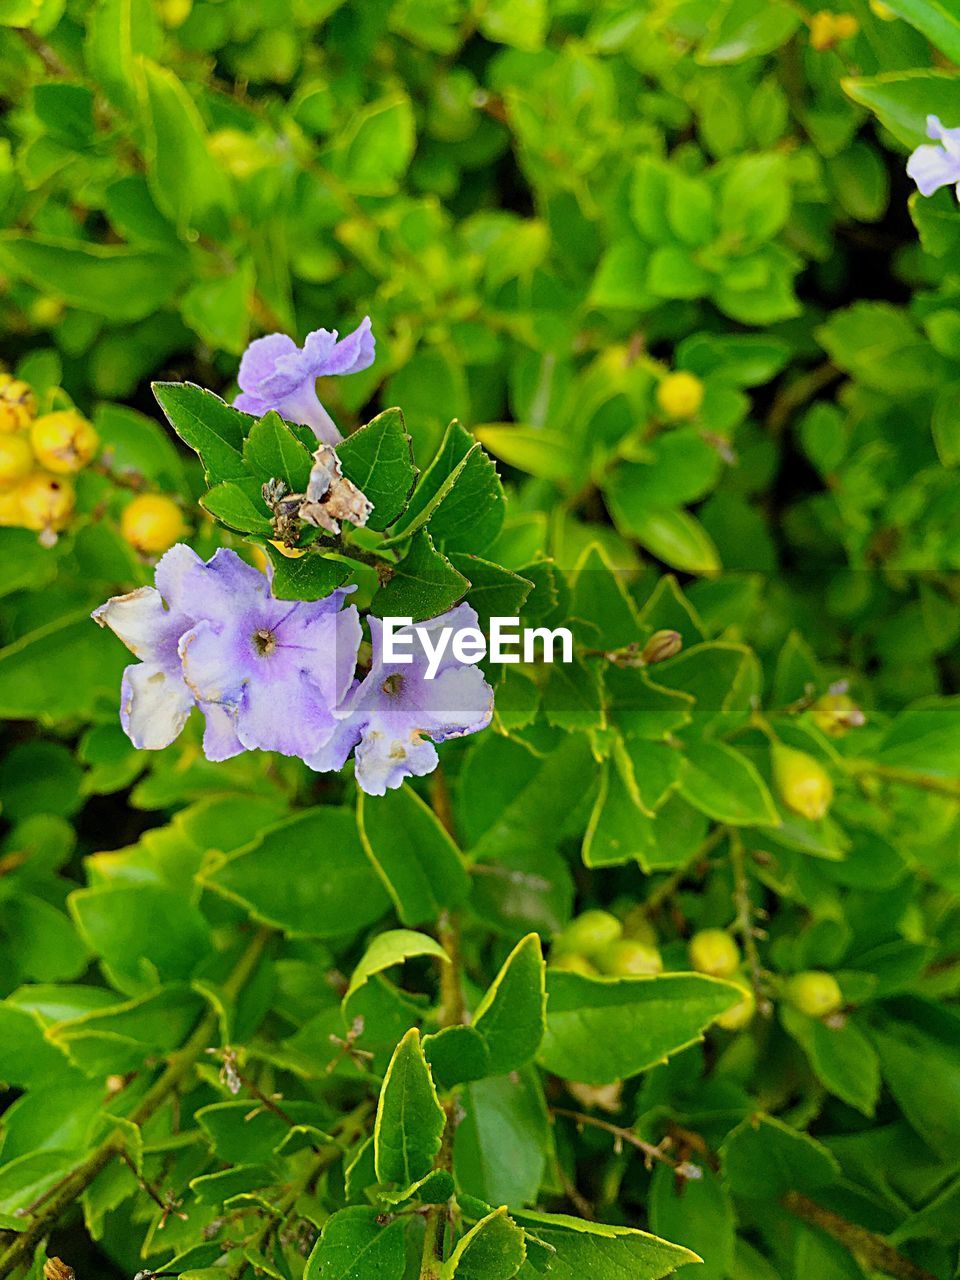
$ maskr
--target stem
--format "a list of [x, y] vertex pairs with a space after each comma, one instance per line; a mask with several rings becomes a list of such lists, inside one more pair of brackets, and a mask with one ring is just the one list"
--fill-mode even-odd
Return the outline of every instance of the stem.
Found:
[[[447, 1209], [446, 1205], [431, 1205], [425, 1216], [425, 1232], [419, 1280], [439, 1280], [443, 1261]], [[455, 1124], [454, 1114], [457, 1104], [455, 1096], [445, 1107], [446, 1119], [440, 1151], [437, 1158], [437, 1168], [450, 1170], [452, 1165]]]
[[682, 1170], [685, 1165], [667, 1154], [663, 1147], [646, 1142], [631, 1130], [585, 1113], [561, 1107], [550, 1107], [550, 1114], [555, 1117], [560, 1116], [573, 1120], [578, 1127], [589, 1126], [603, 1131], [614, 1137], [619, 1144], [625, 1143], [642, 1152], [648, 1165], [652, 1162], [662, 1163], [677, 1171]]
[[[36, 1246], [111, 1161], [125, 1151], [124, 1132], [118, 1128], [101, 1142], [84, 1162], [64, 1178], [30, 1226], [17, 1236], [0, 1258], [0, 1280], [12, 1274], [17, 1267], [31, 1259]], [[211, 1008], [202, 1018], [182, 1048], [171, 1055], [165, 1068], [129, 1117], [133, 1124], [142, 1127], [180, 1086], [217, 1032], [218, 1012]], [[229, 1000], [235, 998], [254, 972], [267, 942], [269, 931], [262, 928], [253, 938], [224, 985], [224, 995]]]
[[945, 779], [929, 774], [918, 773], [911, 770], [864, 761], [851, 763], [851, 771], [855, 777], [867, 776], [901, 784], [906, 786], [944, 796], [956, 800], [960, 800], [960, 780]]
[[745, 856], [742, 838], [738, 830], [731, 830], [729, 835], [730, 858], [734, 884], [734, 902], [737, 914], [736, 923], [743, 945], [752, 986], [758, 1009], [768, 1015], [772, 1012], [772, 1006], [764, 990], [763, 973], [756, 941], [754, 922], [754, 911], [745, 864]]
[[831, 1210], [826, 1209], [807, 1197], [797, 1192], [789, 1192], [783, 1199], [783, 1206], [796, 1216], [820, 1229], [843, 1246], [869, 1271], [877, 1271], [900, 1280], [936, 1280], [935, 1276], [902, 1255], [882, 1237], [856, 1224], [850, 1222]]

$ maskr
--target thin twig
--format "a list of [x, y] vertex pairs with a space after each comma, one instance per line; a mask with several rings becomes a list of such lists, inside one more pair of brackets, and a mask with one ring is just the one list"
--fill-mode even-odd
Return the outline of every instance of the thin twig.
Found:
[[732, 829], [729, 834], [730, 859], [734, 886], [733, 895], [736, 912], [736, 927], [741, 937], [752, 987], [758, 1010], [765, 1016], [769, 1016], [773, 1007], [765, 988], [762, 965], [756, 943], [755, 910], [752, 902], [745, 864], [745, 853], [742, 838], [738, 830]]
[[871, 1231], [849, 1221], [798, 1192], [789, 1192], [783, 1199], [783, 1206], [796, 1216], [817, 1227], [846, 1248], [868, 1271], [877, 1272], [902, 1280], [937, 1280], [934, 1275], [905, 1257], [882, 1237]]
[[634, 1131], [582, 1112], [561, 1107], [550, 1107], [550, 1114], [554, 1117], [560, 1116], [570, 1119], [576, 1123], [578, 1127], [589, 1126], [604, 1131], [615, 1138], [615, 1149], [619, 1149], [625, 1143], [639, 1150], [643, 1155], [648, 1169], [654, 1161], [665, 1164], [680, 1176], [695, 1180], [700, 1174], [692, 1171], [698, 1168], [683, 1161], [679, 1161], [668, 1155], [666, 1148], [673, 1143], [669, 1138], [659, 1145], [652, 1144], [639, 1137]]

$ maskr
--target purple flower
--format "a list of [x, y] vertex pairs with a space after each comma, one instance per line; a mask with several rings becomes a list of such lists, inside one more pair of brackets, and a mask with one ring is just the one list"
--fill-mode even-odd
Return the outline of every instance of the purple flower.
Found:
[[338, 332], [318, 329], [307, 336], [302, 349], [287, 334], [275, 333], [259, 338], [249, 345], [241, 360], [238, 377], [241, 392], [234, 401], [235, 406], [259, 417], [272, 409], [288, 420], [310, 426], [321, 442], [332, 445], [339, 443], [343, 437], [317, 397], [315, 383], [317, 377], [352, 374], [369, 367], [374, 361], [375, 345], [369, 317], [365, 317], [355, 330], [338, 342]]
[[936, 116], [928, 115], [926, 121], [928, 136], [942, 145], [922, 145], [915, 149], [908, 160], [907, 173], [915, 182], [921, 194], [927, 198], [943, 186], [957, 184], [957, 193], [960, 198], [960, 128], [945, 128]]
[[179, 638], [178, 651], [185, 682], [203, 708], [217, 706], [228, 714], [240, 743], [247, 749], [274, 750], [293, 757], [315, 754], [327, 744], [338, 725], [334, 712], [351, 687], [362, 630], [356, 607], [341, 608], [348, 591], [340, 590], [317, 602], [282, 601], [272, 597], [268, 578], [223, 548], [206, 564], [198, 560], [183, 580], [184, 595], [202, 604], [203, 616]]
[[[488, 726], [493, 712], [493, 691], [476, 666], [462, 664], [447, 648], [432, 681], [426, 678], [428, 659], [416, 636], [412, 647], [413, 661], [408, 664], [387, 664], [383, 661], [382, 622], [370, 617], [373, 657], [371, 670], [362, 682], [355, 685], [339, 710], [340, 723], [323, 750], [304, 758], [309, 767], [321, 771], [340, 769], [352, 749], [356, 747], [356, 778], [362, 790], [374, 796], [399, 787], [407, 776], [422, 776], [433, 771], [439, 761], [434, 743], [476, 732]], [[445, 614], [396, 633], [399, 639], [407, 631], [422, 629], [434, 636], [443, 628], [478, 627], [477, 614], [468, 604], [462, 604]]]
[[[170, 549], [157, 564], [155, 574], [156, 587], [143, 587], [107, 601], [91, 615], [99, 625], [110, 628], [140, 661], [126, 668], [122, 678], [120, 715], [122, 727], [137, 748], [157, 750], [168, 746], [180, 733], [196, 700], [184, 679], [178, 651], [179, 638], [196, 623], [201, 607], [201, 599], [184, 590], [184, 582], [202, 562], [188, 546], [178, 545]], [[244, 750], [236, 735], [230, 715], [220, 706], [203, 707], [205, 717], [204, 752], [210, 760], [224, 760]]]

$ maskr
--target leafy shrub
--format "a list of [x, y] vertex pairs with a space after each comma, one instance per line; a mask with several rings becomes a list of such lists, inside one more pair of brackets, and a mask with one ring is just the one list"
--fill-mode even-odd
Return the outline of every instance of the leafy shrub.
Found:
[[[957, 1260], [960, 731], [956, 702], [960, 539], [960, 294], [951, 266], [960, 242], [955, 192], [911, 193], [906, 156], [960, 125], [960, 19], [935, 0], [876, 0], [809, 15], [787, 0], [341, 0], [253, 5], [234, 0], [8, 0], [0, 6], [0, 75], [9, 110], [0, 147], [5, 374], [0, 382], [0, 712], [11, 725], [0, 769], [0, 1078], [7, 1087], [0, 1153], [0, 1277], [117, 1274], [401, 1280], [665, 1276], [701, 1256], [704, 1277], [953, 1276]], [[494, 704], [452, 733], [411, 720], [410, 761], [373, 786], [358, 729], [356, 771], [287, 742], [301, 708], [282, 699], [255, 731], [239, 725], [235, 701], [190, 682], [170, 734], [133, 710], [132, 681], [181, 680], [186, 622], [153, 671], [158, 610], [156, 558], [186, 539], [203, 562], [272, 570], [272, 610], [431, 619], [455, 607], [574, 632], [575, 661], [482, 667]], [[320, 379], [326, 452], [297, 409], [236, 398], [239, 360], [256, 335], [353, 328], [371, 316], [377, 356]], [[121, 700], [127, 739], [116, 717], [125, 653], [88, 615], [129, 592], [156, 611]], [[236, 729], [236, 753], [212, 751], [192, 702]], [[357, 633], [346, 680], [379, 668]], [[212, 625], [239, 608], [228, 592]]]

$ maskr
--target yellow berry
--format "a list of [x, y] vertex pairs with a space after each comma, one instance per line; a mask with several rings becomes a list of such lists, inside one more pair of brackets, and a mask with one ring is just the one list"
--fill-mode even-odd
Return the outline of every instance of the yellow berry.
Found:
[[853, 15], [822, 10], [814, 14], [810, 21], [810, 44], [816, 51], [826, 51], [832, 49], [840, 41], [851, 38], [859, 32], [859, 23]]
[[699, 410], [704, 398], [704, 385], [698, 377], [686, 371], [672, 372], [663, 377], [658, 386], [656, 396], [659, 407], [667, 418], [672, 419], [692, 418]]
[[842, 992], [836, 980], [831, 974], [820, 971], [804, 971], [789, 978], [784, 988], [784, 995], [788, 1003], [800, 1012], [811, 1017], [820, 1018], [826, 1017], [838, 1011], [843, 1005]]
[[574, 918], [555, 942], [556, 951], [577, 952], [591, 959], [609, 943], [619, 938], [622, 933], [622, 926], [619, 920], [610, 913], [599, 909], [591, 909]]
[[551, 957], [550, 967], [564, 971], [576, 973], [582, 976], [597, 977], [597, 970], [584, 955], [576, 952], [563, 952], [555, 958]]
[[157, 494], [143, 494], [134, 498], [126, 507], [121, 516], [121, 532], [126, 541], [144, 555], [158, 555], [170, 548], [185, 533], [185, 525], [180, 509], [170, 497]]
[[851, 14], [844, 13], [836, 15], [835, 20], [834, 27], [836, 34], [838, 40], [850, 39], [856, 36], [859, 32], [859, 24], [856, 18]]
[[716, 1024], [723, 1029], [729, 1031], [739, 1031], [749, 1024], [754, 1015], [756, 1007], [755, 995], [751, 987], [742, 979], [734, 979], [735, 983], [743, 992], [743, 999], [717, 1017]]
[[56, 531], [63, 528], [73, 512], [75, 497], [73, 486], [69, 479], [40, 472], [35, 472], [20, 484], [18, 491], [23, 525], [30, 529], [42, 532]]
[[691, 964], [695, 970], [701, 973], [720, 978], [727, 978], [737, 971], [740, 960], [740, 954], [736, 943], [730, 935], [722, 929], [713, 928], [700, 931], [691, 938], [688, 949]]
[[35, 299], [30, 308], [30, 317], [34, 324], [40, 327], [51, 327], [57, 324], [62, 317], [65, 309], [63, 302], [59, 299], [47, 296], [42, 296]]
[[192, 0], [158, 0], [158, 11], [162, 22], [167, 28], [172, 29], [180, 27], [190, 15], [192, 8]]
[[834, 792], [832, 780], [822, 765], [815, 758], [804, 752], [776, 743], [772, 750], [773, 777], [778, 791], [785, 805], [795, 813], [811, 821], [822, 819], [830, 808]]
[[14, 488], [9, 490], [0, 490], [0, 527], [23, 526], [23, 516], [19, 489]]
[[661, 973], [663, 969], [662, 959], [657, 948], [646, 943], [632, 939], [620, 939], [609, 943], [595, 957], [597, 965], [604, 974], [615, 976], [649, 976]]
[[74, 410], [63, 410], [47, 414], [35, 420], [31, 428], [31, 442], [38, 462], [48, 470], [60, 474], [67, 474], [79, 471], [95, 456], [99, 443], [99, 437], [91, 423]]
[[7, 374], [0, 374], [0, 434], [8, 434], [18, 432], [28, 425], [36, 411], [37, 404], [34, 392], [28, 384]]
[[844, 693], [829, 693], [820, 697], [811, 707], [811, 716], [818, 728], [829, 736], [838, 737], [843, 736], [850, 728], [862, 726], [865, 722], [865, 715], [850, 696]]
[[268, 155], [253, 136], [245, 131], [233, 128], [224, 128], [211, 135], [209, 142], [212, 155], [229, 174], [241, 181], [252, 176], [264, 168], [269, 159]]
[[0, 435], [0, 488], [7, 488], [19, 482], [33, 470], [34, 464], [33, 454], [28, 440], [22, 435]]
[[877, 17], [884, 21], [891, 21], [895, 20], [897, 16], [894, 10], [883, 0], [870, 0], [869, 6], [872, 13]]

